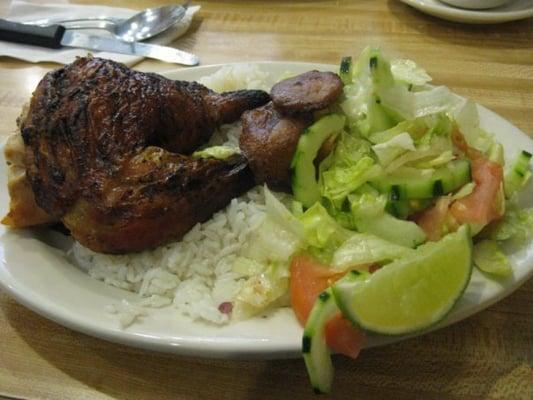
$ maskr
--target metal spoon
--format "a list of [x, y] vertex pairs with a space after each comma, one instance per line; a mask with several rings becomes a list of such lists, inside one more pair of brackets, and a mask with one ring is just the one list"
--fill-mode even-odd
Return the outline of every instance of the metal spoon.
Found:
[[132, 42], [144, 40], [152, 37], [166, 30], [182, 18], [185, 14], [189, 1], [182, 5], [174, 5], [155, 8], [150, 8], [140, 12], [125, 20], [119, 21], [109, 18], [93, 18], [64, 20], [60, 21], [51, 19], [26, 22], [24, 23], [28, 24], [44, 26], [55, 24], [61, 24], [67, 29], [71, 30], [80, 29], [103, 29], [108, 31], [121, 40], [127, 42]]

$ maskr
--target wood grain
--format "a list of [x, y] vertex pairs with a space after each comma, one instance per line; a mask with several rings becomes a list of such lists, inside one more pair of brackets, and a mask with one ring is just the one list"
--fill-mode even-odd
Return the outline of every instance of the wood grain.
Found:
[[[427, 16], [396, 1], [356, 1], [199, 1], [203, 8], [197, 15], [189, 32], [173, 44], [177, 47], [196, 53], [204, 64], [254, 60], [277, 60], [334, 63], [343, 55], [356, 54], [368, 44], [378, 44], [390, 55], [413, 59], [426, 68], [435, 81], [494, 110], [533, 137], [533, 20], [490, 26], [468, 26], [443, 21]], [[0, 292], [0, 398], [37, 399], [313, 399], [302, 360], [258, 361], [228, 361], [185, 358], [145, 351], [109, 343], [66, 329], [35, 314]], [[533, 284], [531, 280], [506, 299], [464, 321], [439, 331], [394, 345], [364, 351], [356, 361], [335, 357], [336, 379], [333, 398], [386, 399], [533, 399]], [[58, 65], [27, 63], [0, 57], [0, 136], [15, 130], [15, 119], [43, 74]], [[159, 3], [155, 1], [118, 0], [112, 5], [142, 9]], [[161, 62], [143, 61], [137, 69], [159, 71], [176, 67]], [[0, 15], [7, 13], [9, 0], [0, 3]], [[72, 3], [107, 3], [102, 1], [86, 0]]]

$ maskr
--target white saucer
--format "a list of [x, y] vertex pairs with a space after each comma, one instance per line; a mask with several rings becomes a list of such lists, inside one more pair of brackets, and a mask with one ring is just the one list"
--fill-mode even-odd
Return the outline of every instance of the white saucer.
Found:
[[446, 20], [465, 23], [478, 24], [485, 24], [500, 23], [533, 17], [533, 0], [516, 0], [507, 5], [487, 10], [471, 10], [454, 7], [437, 0], [400, 0], [403, 2], [423, 12]]

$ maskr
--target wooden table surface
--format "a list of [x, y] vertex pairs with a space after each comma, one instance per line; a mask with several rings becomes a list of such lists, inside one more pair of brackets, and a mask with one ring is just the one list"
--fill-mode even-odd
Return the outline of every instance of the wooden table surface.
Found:
[[[379, 44], [388, 54], [413, 59], [427, 69], [435, 81], [494, 110], [533, 137], [533, 19], [492, 26], [469, 26], [446, 22], [425, 15], [397, 1], [355, 1], [204, 1], [189, 32], [173, 44], [197, 54], [204, 64], [259, 60], [281, 60], [337, 63], [342, 55], [356, 54], [368, 44]], [[35, 314], [0, 292], [0, 398], [43, 399], [313, 399], [302, 360], [260, 361], [227, 361], [185, 358], [145, 351], [109, 343], [64, 328]], [[364, 351], [356, 361], [337, 357], [333, 398], [376, 399], [478, 399], [488, 398], [533, 399], [533, 279], [512, 295], [479, 314], [445, 329], [394, 345]], [[58, 65], [29, 63], [0, 57], [0, 133], [3, 137], [15, 129], [15, 119], [43, 74]], [[156, 1], [119, 0], [114, 5], [139, 9], [155, 5]], [[164, 70], [174, 67], [161, 62], [144, 61], [135, 67], [142, 70]], [[0, 3], [0, 15], [6, 15], [10, 0]], [[76, 1], [76, 3], [107, 3], [102, 0]]]

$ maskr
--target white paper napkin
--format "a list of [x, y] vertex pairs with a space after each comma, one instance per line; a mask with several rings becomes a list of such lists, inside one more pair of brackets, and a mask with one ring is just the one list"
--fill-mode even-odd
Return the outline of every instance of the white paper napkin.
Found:
[[[47, 18], [61, 18], [68, 19], [101, 16], [110, 16], [120, 18], [128, 18], [140, 11], [128, 9], [103, 6], [90, 6], [72, 5], [67, 2], [52, 4], [34, 4], [18, 0], [14, 0], [6, 19], [19, 22], [29, 21]], [[49, 49], [35, 46], [12, 43], [0, 41], [0, 56], [7, 56], [35, 63], [40, 62], [54, 62], [64, 64], [71, 63], [79, 56], [85, 56], [91, 51], [84, 49], [70, 48], [66, 47], [61, 49]], [[187, 31], [194, 15], [200, 8], [200, 6], [190, 6], [182, 20], [165, 32], [153, 39], [143, 42], [165, 45], [172, 42]], [[104, 52], [90, 52], [95, 56], [114, 60], [131, 66], [141, 61], [143, 57]], [[95, 30], [90, 33], [109, 37], [113, 37], [110, 33], [104, 30]]]

